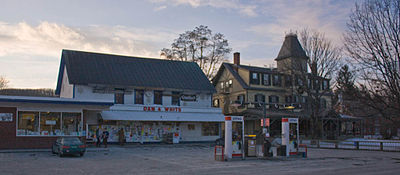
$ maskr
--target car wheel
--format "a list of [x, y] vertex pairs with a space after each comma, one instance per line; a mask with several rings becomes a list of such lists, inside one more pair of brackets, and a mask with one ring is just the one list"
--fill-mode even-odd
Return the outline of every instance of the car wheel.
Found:
[[85, 153], [80, 153], [80, 157], [82, 157], [84, 154]]

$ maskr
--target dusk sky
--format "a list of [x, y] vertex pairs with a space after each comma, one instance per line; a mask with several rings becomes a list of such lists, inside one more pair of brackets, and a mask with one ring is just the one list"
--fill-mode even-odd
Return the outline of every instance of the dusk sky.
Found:
[[338, 45], [341, 45], [342, 33], [345, 31], [349, 13], [354, 6], [355, 1], [351, 0], [219, 0], [144, 0], [140, 1], [124, 0], [51, 0], [1, 0], [0, 11], [0, 74], [10, 81], [9, 86], [13, 88], [55, 88], [57, 79], [62, 49], [68, 49], [124, 55], [159, 58], [161, 48], [168, 48], [173, 41], [179, 34], [192, 29], [200, 25], [206, 25], [214, 32], [223, 33], [228, 40], [233, 52], [227, 57], [230, 62], [234, 52], [241, 52], [241, 63], [261, 66], [268, 66], [274, 63], [274, 59], [277, 55], [286, 33], [304, 28], [314, 29], [324, 33]]

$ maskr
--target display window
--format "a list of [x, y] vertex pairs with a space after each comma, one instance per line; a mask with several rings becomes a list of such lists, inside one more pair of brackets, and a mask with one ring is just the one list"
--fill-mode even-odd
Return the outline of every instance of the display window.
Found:
[[82, 118], [81, 113], [77, 112], [73, 113], [74, 112], [43, 112], [23, 111], [18, 112], [17, 136], [77, 136], [81, 135], [82, 129]]
[[48, 136], [58, 135], [62, 135], [61, 132], [60, 123], [61, 113], [59, 112], [41, 112], [40, 115], [40, 135]]
[[63, 135], [70, 135], [75, 136], [79, 135], [79, 133], [81, 126], [81, 113], [62, 113], [63, 122], [62, 123], [62, 127]]
[[20, 135], [39, 135], [39, 112], [18, 112], [18, 127], [17, 134]]

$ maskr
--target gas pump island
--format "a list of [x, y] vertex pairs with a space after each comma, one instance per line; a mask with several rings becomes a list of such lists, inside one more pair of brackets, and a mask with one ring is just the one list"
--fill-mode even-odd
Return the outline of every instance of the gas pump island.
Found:
[[[244, 149], [246, 144], [244, 137], [245, 137], [244, 132], [244, 123], [243, 116], [225, 116], [225, 142], [223, 150], [222, 148], [222, 153], [225, 160], [229, 160], [235, 157], [238, 157], [244, 159], [246, 157]], [[282, 118], [282, 143], [280, 146], [280, 153], [277, 154], [280, 156], [284, 156], [288, 157], [290, 156], [299, 155], [299, 133], [298, 118]], [[263, 133], [264, 137], [269, 137], [269, 133]], [[234, 131], [232, 127], [232, 122], [234, 124]], [[238, 127], [238, 124], [241, 124], [241, 127]], [[271, 150], [263, 150], [269, 152]]]

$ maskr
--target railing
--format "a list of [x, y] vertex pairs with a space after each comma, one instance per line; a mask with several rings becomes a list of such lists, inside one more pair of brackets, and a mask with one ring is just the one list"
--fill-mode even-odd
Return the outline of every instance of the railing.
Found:
[[303, 140], [302, 143], [305, 144], [310, 148], [321, 148], [342, 149], [347, 149], [362, 150], [366, 150], [387, 151], [393, 151], [400, 152], [400, 141], [388, 140], [376, 140], [364, 141], [366, 140], [361, 141], [357, 140], [353, 141], [348, 140], [344, 141], [332, 140]]

